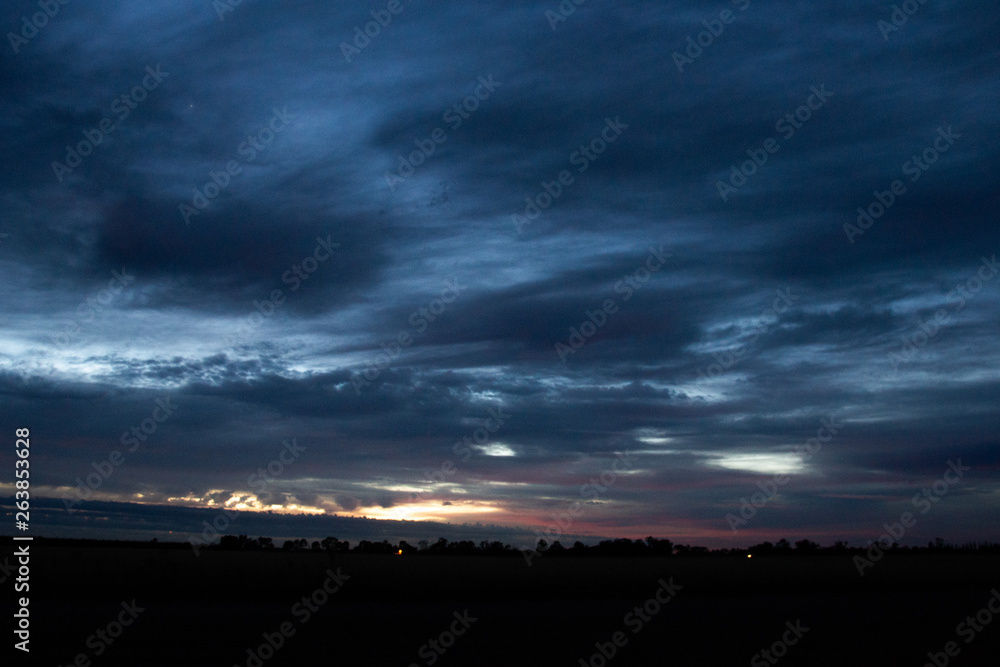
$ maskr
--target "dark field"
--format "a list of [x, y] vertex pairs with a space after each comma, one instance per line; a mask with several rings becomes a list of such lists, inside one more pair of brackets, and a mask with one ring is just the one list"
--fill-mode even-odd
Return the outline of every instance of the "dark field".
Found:
[[[31, 578], [32, 664], [69, 665], [82, 653], [94, 665], [248, 665], [248, 651], [264, 644], [263, 634], [293, 630], [269, 659], [249, 665], [558, 665], [603, 664], [594, 643], [609, 644], [617, 631], [620, 644], [607, 665], [924, 665], [930, 652], [943, 653], [946, 642], [955, 641], [958, 652], [948, 665], [1000, 665], [1000, 617], [976, 630], [955, 631], [963, 619], [984, 609], [1000, 581], [1000, 557], [993, 555], [888, 555], [860, 578], [849, 556], [782, 557], [746, 559], [715, 557], [538, 559], [529, 568], [521, 558], [328, 555], [324, 553], [204, 552], [197, 558], [190, 549], [61, 546], [36, 542], [32, 547]], [[108, 646], [92, 635], [115, 620], [132, 600], [144, 611]], [[675, 597], [647, 617], [625, 616], [657, 594], [661, 578], [678, 586]], [[320, 590], [330, 569], [341, 572], [341, 588], [311, 610], [296, 603]], [[755, 655], [784, 636], [797, 642], [772, 664]], [[4, 584], [6, 636], [11, 637], [12, 576]], [[427, 644], [432, 639], [449, 643], [449, 626], [463, 634], [437, 652]], [[799, 640], [785, 631], [797, 622], [806, 630]], [[13, 551], [5, 545], [0, 562]], [[19, 653], [14, 664], [27, 664]], [[467, 612], [465, 625], [455, 620]]]

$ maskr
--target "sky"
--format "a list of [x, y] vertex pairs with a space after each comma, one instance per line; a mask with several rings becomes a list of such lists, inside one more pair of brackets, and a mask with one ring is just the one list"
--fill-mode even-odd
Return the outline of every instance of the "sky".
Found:
[[782, 537], [864, 545], [909, 513], [902, 543], [995, 539], [1000, 497], [998, 182], [1000, 19], [993, 2], [609, 2], [397, 0], [353, 3], [180, 0], [168, 3], [15, 1], [0, 9], [0, 123], [4, 165], [0, 182], [0, 394], [4, 511], [12, 514], [14, 429], [30, 428], [35, 531], [58, 536], [210, 537], [206, 521], [233, 533], [363, 536], [426, 538], [473, 534], [514, 544], [652, 536], [711, 546], [740, 546]]

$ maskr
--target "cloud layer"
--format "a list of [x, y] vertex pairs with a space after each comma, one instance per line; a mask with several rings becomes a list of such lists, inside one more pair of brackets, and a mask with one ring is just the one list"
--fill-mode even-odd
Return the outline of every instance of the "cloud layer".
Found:
[[[922, 516], [911, 538], [977, 539], [1000, 504], [997, 220], [997, 15], [991, 3], [927, 1], [903, 23], [889, 5], [869, 1], [840, 7], [734, 2], [571, 3], [539, 2], [329, 5], [321, 2], [216, 4], [193, 0], [143, 7], [106, 1], [65, 5], [32, 34], [36, 5], [20, 1], [0, 11], [9, 31], [0, 96], [4, 112], [1, 234], [0, 424], [32, 429], [34, 492], [63, 499], [97, 473], [89, 499], [183, 507], [277, 509], [396, 519], [488, 523], [565, 535], [672, 537], [707, 544], [742, 544], [762, 536], [872, 540], [959, 458], [972, 469]], [[735, 532], [729, 516], [781, 473], [790, 479]], [[293, 439], [305, 451], [266, 478], [259, 476]], [[803, 448], [831, 418], [839, 426], [813, 455]], [[99, 471], [116, 450], [125, 461], [105, 477]]]

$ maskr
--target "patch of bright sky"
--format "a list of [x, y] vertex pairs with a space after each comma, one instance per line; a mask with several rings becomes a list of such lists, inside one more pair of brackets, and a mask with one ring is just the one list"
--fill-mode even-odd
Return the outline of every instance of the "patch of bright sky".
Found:
[[484, 480], [478, 483], [478, 484], [482, 486], [514, 487], [523, 487], [534, 486], [531, 482], [510, 482], [506, 481]]
[[[326, 510], [293, 502], [263, 504], [255, 494], [243, 492], [232, 492], [230, 498], [221, 506], [212, 498], [196, 496], [189, 494], [182, 497], [167, 497], [165, 502], [190, 507], [201, 507], [209, 509], [224, 507], [230, 510], [253, 512], [272, 512], [294, 514], [324, 514]], [[286, 500], [294, 500], [293, 496], [286, 496]]]
[[474, 445], [473, 449], [480, 451], [483, 455], [491, 457], [513, 457], [517, 455], [514, 449], [507, 445], [502, 443], [492, 443], [484, 446]]
[[637, 440], [644, 443], [654, 445], [668, 444], [674, 441], [674, 438], [669, 437], [647, 436], [638, 436]]
[[440, 502], [420, 502], [407, 504], [397, 505], [387, 508], [377, 506], [361, 508], [354, 511], [337, 513], [343, 516], [365, 517], [380, 519], [421, 521], [444, 521], [462, 516], [504, 512], [502, 508], [490, 505], [474, 503], [466, 503], [445, 505]]
[[484, 390], [482, 391], [475, 391], [469, 392], [468, 396], [470, 401], [474, 401], [487, 403], [491, 405], [495, 405], [503, 400], [504, 395], [497, 391], [493, 390]]
[[425, 493], [425, 487], [405, 484], [400, 484], [388, 483], [386, 484], [366, 484], [366, 488], [376, 488], [382, 490], [403, 493]]
[[791, 474], [801, 472], [805, 469], [805, 465], [799, 455], [779, 453], [717, 453], [709, 454], [709, 458], [705, 462], [706, 466], [766, 474]]
[[729, 401], [742, 392], [748, 378], [744, 373], [727, 373], [717, 377], [706, 377], [694, 379], [687, 383], [673, 386], [676, 390], [685, 394], [690, 398], [704, 400], [710, 403], [723, 403]]

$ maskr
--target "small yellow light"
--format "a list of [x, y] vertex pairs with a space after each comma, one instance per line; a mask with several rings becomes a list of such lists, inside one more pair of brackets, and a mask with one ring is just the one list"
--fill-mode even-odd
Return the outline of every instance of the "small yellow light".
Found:
[[403, 551], [402, 550], [398, 550], [396, 555], [402, 555], [403, 553]]
[[748, 560], [750, 558], [752, 558], [752, 554], [748, 554], [747, 556]]

